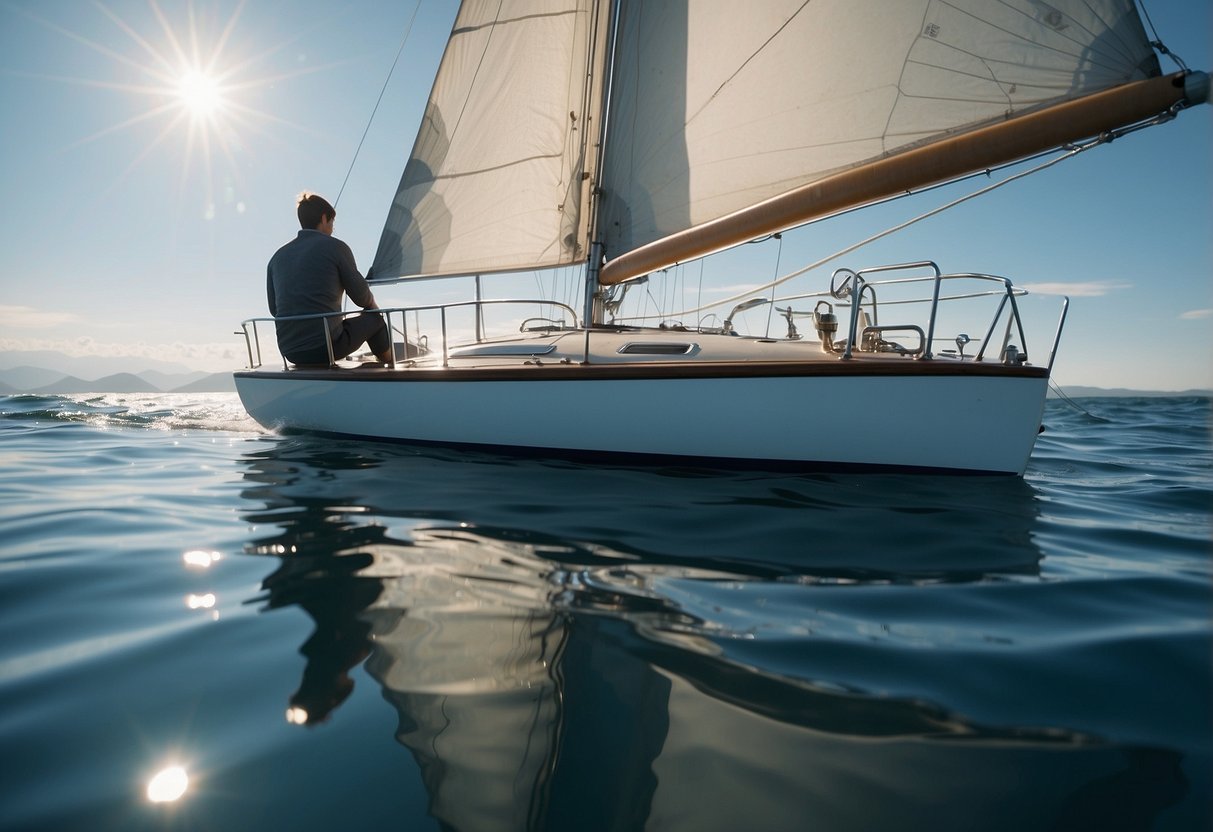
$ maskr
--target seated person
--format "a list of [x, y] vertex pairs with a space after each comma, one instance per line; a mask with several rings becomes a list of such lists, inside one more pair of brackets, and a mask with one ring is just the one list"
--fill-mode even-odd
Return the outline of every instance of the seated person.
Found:
[[[352, 251], [346, 243], [332, 236], [336, 211], [323, 197], [305, 192], [298, 197], [297, 213], [301, 228], [296, 238], [279, 249], [270, 260], [267, 269], [267, 293], [270, 312], [277, 317], [341, 311], [343, 294], [348, 294], [352, 301], [367, 311], [378, 308], [368, 283], [357, 269]], [[329, 364], [329, 356], [322, 327], [327, 323], [331, 339], [333, 360], [344, 358], [366, 343], [379, 361], [386, 363], [391, 360], [392, 352], [390, 333], [381, 315], [368, 311], [344, 320], [338, 316], [322, 319], [276, 322], [277, 340], [282, 355], [294, 364]]]

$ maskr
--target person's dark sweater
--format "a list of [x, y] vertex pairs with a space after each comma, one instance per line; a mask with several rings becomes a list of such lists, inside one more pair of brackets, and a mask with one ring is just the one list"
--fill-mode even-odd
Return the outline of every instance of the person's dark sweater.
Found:
[[[270, 313], [276, 317], [341, 311], [342, 295], [347, 294], [361, 308], [374, 308], [376, 303], [368, 283], [357, 269], [352, 251], [346, 243], [323, 232], [310, 229], [301, 229], [294, 240], [280, 248], [270, 260], [267, 269], [267, 296]], [[321, 319], [278, 322], [276, 326], [279, 349], [287, 358], [326, 351]], [[327, 318], [332, 339], [337, 340], [344, 327], [339, 317]]]

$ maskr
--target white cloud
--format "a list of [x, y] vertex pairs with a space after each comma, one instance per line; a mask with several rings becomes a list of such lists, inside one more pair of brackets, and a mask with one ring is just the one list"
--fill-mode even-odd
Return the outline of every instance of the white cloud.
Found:
[[1057, 282], [1035, 283], [1021, 284], [1020, 288], [1027, 289], [1030, 293], [1040, 295], [1063, 295], [1073, 297], [1094, 297], [1106, 295], [1111, 292], [1131, 288], [1132, 284], [1121, 281], [1089, 281], [1071, 283]]
[[7, 330], [16, 329], [41, 329], [75, 322], [79, 320], [78, 316], [72, 313], [64, 312], [40, 311], [29, 306], [0, 305], [0, 327]]
[[1180, 314], [1179, 318], [1183, 320], [1199, 320], [1213, 317], [1213, 308], [1205, 308], [1186, 311]]
[[141, 358], [182, 364], [193, 369], [214, 372], [241, 368], [248, 361], [242, 340], [237, 339], [224, 343], [194, 343], [150, 344], [142, 342], [130, 343], [113, 343], [99, 342], [87, 335], [72, 339], [17, 338], [0, 338], [0, 352], [49, 350], [76, 357]]

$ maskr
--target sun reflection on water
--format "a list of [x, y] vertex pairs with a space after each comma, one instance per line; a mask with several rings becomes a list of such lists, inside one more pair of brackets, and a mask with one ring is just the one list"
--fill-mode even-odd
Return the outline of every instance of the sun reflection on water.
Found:
[[147, 799], [154, 803], [163, 803], [174, 802], [180, 799], [188, 789], [189, 781], [188, 774], [182, 766], [173, 765], [163, 769], [155, 774], [148, 783], [146, 791]]
[[194, 594], [192, 593], [186, 596], [186, 605], [190, 610], [205, 609], [213, 609], [218, 601], [214, 593]]
[[214, 563], [220, 560], [223, 556], [219, 552], [203, 550], [191, 550], [183, 553], [183, 561], [187, 567], [198, 569], [207, 569]]

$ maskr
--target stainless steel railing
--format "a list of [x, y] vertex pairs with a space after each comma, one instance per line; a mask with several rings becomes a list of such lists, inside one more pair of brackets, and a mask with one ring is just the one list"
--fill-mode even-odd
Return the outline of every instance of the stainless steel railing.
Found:
[[[390, 332], [399, 333], [404, 340], [407, 361], [409, 348], [408, 315], [438, 311], [442, 350], [441, 355], [443, 368], [449, 365], [448, 312], [459, 308], [473, 308], [476, 315], [475, 338], [478, 343], [483, 339], [483, 308], [489, 306], [519, 305], [553, 307], [568, 313], [571, 320], [570, 329], [579, 329], [577, 314], [572, 307], [558, 301], [525, 299], [504, 299], [500, 300], [478, 300], [406, 307], [388, 307], [376, 309], [275, 317], [271, 316], [250, 318], [241, 322], [241, 331], [236, 333], [244, 336], [250, 369], [259, 369], [263, 364], [258, 325], [288, 321], [316, 320], [322, 328], [330, 366], [336, 365], [328, 320], [335, 318], [343, 318], [369, 311], [383, 315]], [[400, 328], [393, 325], [394, 315], [400, 315]], [[395, 350], [389, 366], [396, 367]], [[284, 370], [289, 366], [287, 360], [283, 357]], [[417, 333], [418, 342], [424, 337]]]
[[[934, 357], [933, 347], [941, 303], [985, 297], [1000, 298], [974, 361], [983, 361], [995, 329], [1008, 307], [1007, 327], [999, 353], [1000, 361], [1004, 358], [1012, 329], [1018, 334], [1023, 351], [1018, 353], [1020, 361], [1026, 361], [1026, 337], [1015, 297], [1027, 294], [1027, 290], [1016, 288], [1008, 278], [980, 273], [943, 273], [932, 260], [867, 268], [858, 271], [839, 269], [834, 272], [829, 290], [796, 295], [765, 302], [788, 303], [786, 308], [775, 307], [788, 319], [791, 328], [793, 317], [812, 317], [816, 312], [795, 310], [791, 305], [793, 301], [831, 298], [847, 302], [851, 311], [845, 345], [839, 354], [844, 359], [852, 358], [857, 345], [863, 345], [866, 335], [875, 336], [897, 330], [918, 333], [921, 347], [906, 352], [920, 359], [929, 360]], [[919, 324], [879, 325], [879, 310], [885, 307], [929, 303], [925, 332]], [[877, 290], [917, 283], [930, 283], [929, 297], [894, 298], [878, 300]], [[1000, 288], [987, 291], [974, 291], [944, 295], [943, 285], [955, 281], [995, 282]], [[929, 270], [930, 274], [882, 280], [867, 280], [868, 275], [922, 269]], [[865, 303], [872, 325], [859, 328], [865, 314]]]

